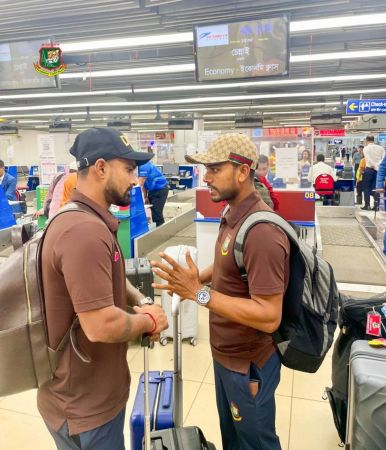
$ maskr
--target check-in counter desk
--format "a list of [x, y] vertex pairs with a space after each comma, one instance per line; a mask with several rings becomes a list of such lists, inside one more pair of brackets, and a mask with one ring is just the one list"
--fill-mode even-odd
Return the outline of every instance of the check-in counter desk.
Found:
[[[220, 222], [221, 214], [226, 204], [223, 202], [216, 203], [211, 200], [210, 194], [208, 188], [198, 188], [196, 191], [196, 203], [197, 219], [195, 220], [196, 226], [196, 231], [199, 271], [213, 263], [214, 257], [214, 250]], [[315, 194], [313, 190], [307, 189], [290, 190], [282, 189], [278, 189], [274, 191], [278, 194], [279, 202], [279, 208], [277, 212], [280, 216], [304, 229], [315, 227]]]

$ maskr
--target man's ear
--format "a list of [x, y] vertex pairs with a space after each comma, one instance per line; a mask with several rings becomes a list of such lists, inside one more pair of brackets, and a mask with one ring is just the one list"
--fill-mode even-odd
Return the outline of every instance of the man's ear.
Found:
[[99, 178], [105, 178], [108, 166], [106, 161], [103, 159], [101, 158], [97, 160], [94, 165], [94, 169], [96, 174]]
[[247, 164], [243, 164], [238, 168], [239, 170], [239, 180], [242, 184], [243, 183], [248, 179], [250, 178], [250, 168]]

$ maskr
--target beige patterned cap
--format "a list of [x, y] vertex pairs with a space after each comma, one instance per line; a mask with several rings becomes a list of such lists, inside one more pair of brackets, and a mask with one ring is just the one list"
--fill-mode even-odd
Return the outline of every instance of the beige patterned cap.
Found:
[[228, 133], [220, 136], [210, 144], [207, 152], [204, 152], [193, 155], [186, 155], [185, 158], [187, 162], [208, 165], [222, 163], [228, 161], [239, 164], [248, 164], [255, 171], [257, 164], [257, 153], [255, 145], [249, 137], [240, 133]]

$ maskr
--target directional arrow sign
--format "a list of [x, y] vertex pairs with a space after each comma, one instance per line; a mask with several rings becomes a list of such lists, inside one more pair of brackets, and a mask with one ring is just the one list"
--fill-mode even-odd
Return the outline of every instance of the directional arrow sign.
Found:
[[386, 99], [361, 99], [363, 100], [355, 99], [348, 99], [346, 107], [346, 114], [386, 114]]

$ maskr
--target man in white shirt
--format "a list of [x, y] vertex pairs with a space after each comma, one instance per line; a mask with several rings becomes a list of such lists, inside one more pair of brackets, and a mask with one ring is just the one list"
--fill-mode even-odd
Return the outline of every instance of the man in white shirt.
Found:
[[318, 154], [317, 157], [317, 163], [312, 166], [308, 174], [308, 181], [312, 183], [314, 186], [316, 178], [320, 175], [325, 174], [331, 175], [336, 182], [337, 178], [337, 177], [334, 169], [328, 165], [324, 162], [325, 158], [323, 154]]
[[376, 181], [378, 169], [381, 162], [385, 154], [385, 149], [381, 146], [374, 143], [374, 136], [369, 135], [366, 138], [364, 150], [364, 155], [366, 163], [365, 171], [363, 174], [363, 187], [365, 206], [360, 209], [366, 210], [370, 210], [370, 195], [373, 195], [372, 192], [376, 187]]

